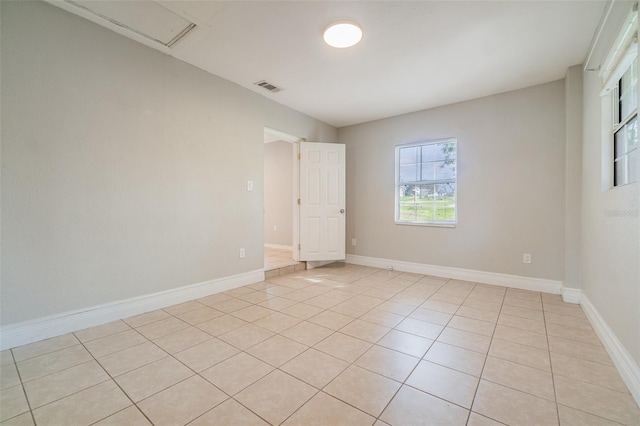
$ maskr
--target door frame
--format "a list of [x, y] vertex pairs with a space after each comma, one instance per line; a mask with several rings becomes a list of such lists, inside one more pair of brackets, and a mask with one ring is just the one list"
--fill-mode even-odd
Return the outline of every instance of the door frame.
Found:
[[[300, 260], [300, 253], [299, 246], [300, 242], [299, 227], [299, 220], [300, 218], [298, 201], [300, 184], [299, 179], [299, 142], [303, 142], [307, 139], [297, 136], [271, 128], [265, 126], [263, 130], [265, 135], [269, 135], [280, 140], [291, 143], [292, 147], [292, 162], [293, 166], [292, 171], [292, 194], [291, 198], [292, 214], [292, 259], [296, 261]], [[263, 233], [263, 246], [264, 244], [264, 231]]]

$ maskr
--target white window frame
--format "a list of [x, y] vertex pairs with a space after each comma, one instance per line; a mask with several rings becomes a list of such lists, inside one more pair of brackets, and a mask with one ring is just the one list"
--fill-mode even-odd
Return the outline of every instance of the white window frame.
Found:
[[[459, 186], [457, 176], [457, 161], [458, 147], [457, 138], [450, 137], [441, 139], [431, 140], [399, 145], [395, 146], [395, 181], [394, 190], [395, 194], [394, 199], [395, 202], [394, 215], [395, 224], [400, 225], [427, 226], [438, 227], [446, 227], [453, 228], [457, 225], [458, 217], [458, 203], [457, 198]], [[437, 144], [448, 143], [453, 142], [456, 148], [456, 158], [454, 178], [448, 179], [429, 181], [417, 181], [413, 184], [436, 184], [449, 183], [453, 182], [455, 184], [454, 201], [454, 217], [453, 221], [440, 221], [436, 220], [432, 221], [414, 221], [400, 220], [399, 215], [400, 193], [399, 195], [400, 177], [400, 156], [399, 158], [400, 149]]]
[[[615, 146], [615, 135], [620, 131], [624, 131], [625, 127], [635, 118], [637, 119], [638, 112], [636, 106], [636, 110], [631, 112], [625, 117], [620, 117], [620, 81], [622, 77], [631, 67], [634, 61], [637, 60], [637, 44], [633, 44], [631, 51], [636, 53], [625, 56], [625, 60], [620, 64], [622, 73], [618, 78], [612, 91], [612, 97], [611, 95], [613, 116], [610, 139], [612, 157], [612, 168], [611, 187], [619, 187], [638, 182], [626, 180], [623, 184], [616, 182], [616, 168], [618, 164], [623, 161], [627, 163], [624, 169], [628, 172], [631, 166], [629, 163], [629, 157], [632, 152], [637, 150], [637, 148], [631, 151], [626, 152], [622, 155], [618, 154], [616, 157]], [[636, 163], [635, 168], [639, 167]]]
[[638, 45], [637, 40], [638, 18], [637, 11], [632, 11], [628, 16], [605, 60], [600, 71], [600, 76], [603, 82], [601, 96], [605, 99], [602, 124], [603, 128], [603, 158], [602, 190], [611, 190], [624, 187], [637, 181], [616, 185], [615, 180], [615, 134], [637, 115], [637, 109], [626, 117], [619, 118], [619, 92], [618, 84], [623, 75], [638, 56]]

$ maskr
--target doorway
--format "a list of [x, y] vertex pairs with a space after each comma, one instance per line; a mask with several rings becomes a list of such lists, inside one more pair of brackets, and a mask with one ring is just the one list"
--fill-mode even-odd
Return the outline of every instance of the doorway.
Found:
[[296, 204], [297, 200], [297, 143], [301, 138], [271, 129], [265, 128], [264, 133], [264, 267], [266, 276], [270, 277], [282, 275], [305, 269], [304, 264], [297, 261], [298, 255], [296, 250], [298, 237]]
[[[301, 138], [264, 127], [264, 237], [265, 253], [271, 254], [270, 259], [265, 259], [265, 271], [287, 268], [281, 273], [290, 273], [296, 271], [297, 262], [303, 260], [304, 269], [321, 266], [346, 257], [345, 236], [346, 226], [345, 211], [346, 213], [345, 144], [308, 142]], [[268, 278], [281, 274], [275, 272], [265, 274]], [[283, 263], [288, 261], [290, 256], [292, 265]]]

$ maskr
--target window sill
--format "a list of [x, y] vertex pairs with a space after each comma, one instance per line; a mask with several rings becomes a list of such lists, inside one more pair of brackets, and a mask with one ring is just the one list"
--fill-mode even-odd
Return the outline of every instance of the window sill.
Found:
[[395, 224], [398, 225], [420, 226], [432, 227], [451, 228], [455, 228], [457, 224], [458, 223], [438, 223], [416, 222], [405, 222], [395, 221]]
[[608, 189], [609, 191], [613, 191], [624, 188], [632, 186], [635, 184], [638, 184], [639, 181], [632, 181], [634, 182], [629, 182], [627, 183], [614, 186], [610, 186]]

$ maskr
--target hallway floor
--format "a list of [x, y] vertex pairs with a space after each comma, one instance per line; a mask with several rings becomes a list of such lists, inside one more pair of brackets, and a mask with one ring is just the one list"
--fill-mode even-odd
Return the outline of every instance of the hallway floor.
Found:
[[302, 271], [306, 269], [306, 266], [305, 262], [298, 262], [292, 259], [292, 254], [291, 250], [269, 248], [265, 246], [264, 251], [264, 263], [265, 277], [267, 279]]
[[103, 325], [1, 352], [1, 391], [0, 420], [3, 425], [184, 425], [386, 425], [434, 424], [457, 425], [640, 425], [640, 412], [579, 306], [562, 302], [560, 296], [351, 265], [338, 264], [295, 273]]

